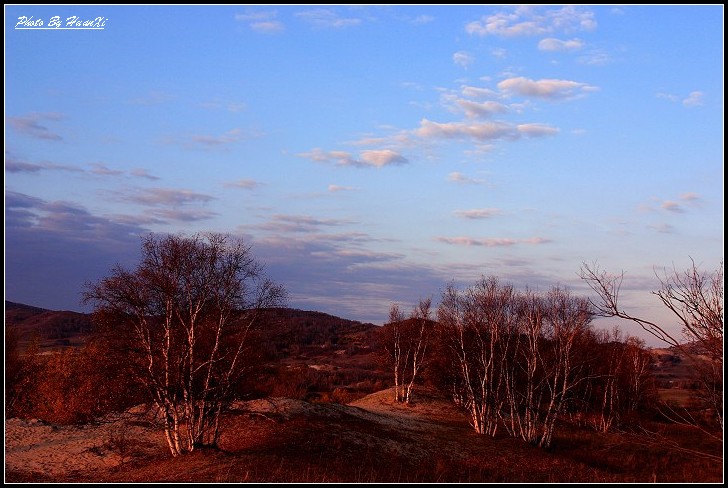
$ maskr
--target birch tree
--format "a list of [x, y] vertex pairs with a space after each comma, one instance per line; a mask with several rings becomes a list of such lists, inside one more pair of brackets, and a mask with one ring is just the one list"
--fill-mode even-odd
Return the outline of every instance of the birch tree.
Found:
[[[724, 320], [723, 261], [712, 274], [700, 271], [693, 260], [691, 267], [682, 272], [675, 269], [671, 272], [664, 271], [663, 276], [657, 275], [660, 285], [658, 290], [652, 292], [682, 325], [682, 335], [671, 332], [667, 326], [634, 315], [621, 307], [620, 292], [625, 274], [613, 275], [601, 270], [596, 263], [590, 265], [583, 263], [579, 274], [598, 296], [592, 302], [599, 315], [606, 317], [616, 317], [636, 323], [649, 333], [690, 357], [695, 371], [695, 377], [701, 384], [701, 401], [709, 409], [717, 427], [722, 431], [723, 427], [723, 332]], [[694, 420], [673, 412], [672, 418], [681, 423], [695, 424]]]
[[457, 385], [462, 404], [468, 414], [469, 421], [477, 433], [495, 436], [501, 417], [501, 410], [506, 403], [506, 378], [505, 373], [510, 355], [509, 347], [515, 322], [513, 287], [509, 284], [501, 284], [495, 276], [482, 279], [470, 288], [462, 292], [450, 286], [446, 291], [438, 311], [438, 319], [444, 330], [459, 373]]
[[384, 326], [382, 343], [386, 357], [386, 361], [392, 369], [395, 386], [394, 390], [395, 402], [410, 403], [415, 382], [426, 363], [428, 349], [433, 327], [433, 323], [431, 319], [431, 298], [421, 299], [407, 319], [396, 304], [391, 305], [389, 316], [389, 323]]
[[150, 399], [163, 415], [166, 441], [173, 456], [192, 451], [199, 446], [217, 444], [220, 433], [220, 416], [232, 402], [237, 383], [245, 373], [249, 331], [255, 326], [262, 308], [280, 305], [285, 298], [284, 289], [264, 277], [262, 265], [255, 260], [248, 245], [227, 235], [211, 233], [189, 237], [178, 235], [156, 236], [150, 235], [142, 239], [142, 260], [133, 271], [117, 265], [107, 277], [86, 287], [83, 300], [93, 304], [95, 321], [101, 329], [114, 336], [126, 359], [134, 365], [136, 374], [149, 393]]

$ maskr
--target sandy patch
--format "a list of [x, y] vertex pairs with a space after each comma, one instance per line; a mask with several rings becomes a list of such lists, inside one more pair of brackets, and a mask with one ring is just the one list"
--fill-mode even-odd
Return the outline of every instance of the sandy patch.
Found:
[[5, 423], [5, 471], [14, 471], [43, 474], [52, 478], [60, 478], [75, 474], [90, 474], [111, 469], [132, 459], [160, 453], [167, 449], [162, 432], [153, 422], [153, 418], [141, 409], [135, 409], [122, 417], [97, 423], [77, 426], [63, 426], [51, 424], [39, 420], [7, 419]]

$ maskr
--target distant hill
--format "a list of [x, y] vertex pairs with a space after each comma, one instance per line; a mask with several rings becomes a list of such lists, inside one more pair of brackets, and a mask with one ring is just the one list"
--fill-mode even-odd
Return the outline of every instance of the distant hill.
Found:
[[[377, 354], [377, 338], [380, 327], [373, 324], [344, 319], [321, 312], [284, 308], [264, 309], [257, 331], [258, 339], [256, 350], [263, 364], [258, 378], [250, 378], [258, 395], [274, 394], [303, 399], [328, 399], [335, 393], [341, 398], [354, 399], [386, 386], [389, 375], [381, 370]], [[41, 352], [82, 346], [92, 330], [91, 314], [63, 311], [53, 311], [27, 305], [6, 301], [5, 320], [6, 329], [18, 334], [20, 348], [25, 349], [37, 336]]]
[[76, 346], [83, 344], [92, 327], [90, 315], [71, 311], [53, 311], [41, 308], [9, 301], [5, 301], [5, 328], [17, 333], [21, 347], [26, 347], [35, 336], [40, 342], [41, 350], [48, 350], [61, 347]]

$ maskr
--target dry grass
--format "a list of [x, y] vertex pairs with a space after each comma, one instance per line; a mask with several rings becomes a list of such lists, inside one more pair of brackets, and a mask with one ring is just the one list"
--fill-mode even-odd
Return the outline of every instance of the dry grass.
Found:
[[[647, 442], [626, 434], [600, 434], [579, 430], [564, 430], [556, 437], [553, 450], [542, 450], [507, 437], [491, 438], [475, 434], [462, 415], [447, 400], [428, 390], [418, 391], [413, 406], [394, 404], [391, 390], [384, 390], [347, 405], [309, 403], [297, 400], [278, 398], [239, 403], [226, 418], [220, 449], [200, 451], [173, 459], [161, 450], [148, 449], [145, 456], [127, 456], [124, 461], [85, 470], [68, 470], [73, 463], [57, 464], [55, 469], [27, 470], [11, 458], [21, 449], [9, 449], [6, 441], [6, 481], [151, 482], [529, 482], [722, 482], [722, 463], [687, 455], [664, 445]], [[666, 429], [661, 433], [688, 444], [698, 442], [694, 432]], [[138, 431], [133, 445], [162, 440], [160, 433]], [[46, 443], [53, 442], [53, 428], [45, 430]], [[69, 452], [58, 438], [55, 449]], [[721, 453], [722, 446], [706, 446]], [[109, 456], [101, 450], [99, 457]], [[26, 445], [29, 453], [34, 447]]]

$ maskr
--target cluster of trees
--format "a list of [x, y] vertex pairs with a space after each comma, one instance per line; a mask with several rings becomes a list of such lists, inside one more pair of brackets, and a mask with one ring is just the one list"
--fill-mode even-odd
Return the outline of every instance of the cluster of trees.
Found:
[[[634, 321], [664, 341], [704, 360], [695, 362], [704, 408], [708, 408], [722, 435], [723, 263], [713, 275], [703, 275], [696, 268], [665, 277], [656, 296], [681, 320], [690, 348], [657, 324], [624, 312], [618, 303], [621, 279], [584, 264], [581, 274], [598, 296], [594, 301], [557, 286], [545, 292], [521, 291], [495, 277], [486, 277], [464, 290], [449, 285], [434, 311], [431, 298], [420, 300], [408, 317], [393, 305], [389, 323], [382, 329], [380, 346], [394, 380], [395, 401], [411, 403], [414, 387], [424, 374], [464, 409], [476, 433], [495, 435], [501, 428], [510, 435], [542, 447], [550, 446], [559, 420], [569, 417], [604, 432], [629, 421], [631, 416], [654, 405], [657, 399], [650, 371], [651, 356], [641, 341], [614, 332], [596, 331], [590, 326], [596, 314]], [[162, 413], [165, 437], [173, 457], [201, 446], [218, 444], [221, 416], [235, 399], [255, 388], [254, 365], [260, 365], [260, 341], [253, 341], [265, 310], [285, 304], [285, 290], [265, 277], [263, 269], [243, 242], [217, 233], [190, 236], [148, 236], [142, 240], [142, 260], [135, 269], [114, 268], [108, 277], [87, 285], [83, 299], [94, 306], [95, 338], [84, 348], [41, 358], [36, 354], [18, 355], [12, 334], [6, 337], [6, 412], [33, 411], [35, 416], [73, 422], [82, 421], [139, 400], [137, 386], [145, 388], [148, 400]], [[307, 394], [312, 376], [306, 371], [277, 372], [279, 389]], [[694, 419], [672, 410], [678, 421], [695, 424]], [[341, 390], [338, 397], [349, 397], [349, 392]], [[70, 399], [80, 400], [69, 409]]]
[[[464, 291], [450, 285], [443, 294], [437, 313], [437, 321], [430, 321], [431, 300], [421, 300], [407, 320], [394, 304], [382, 337], [386, 365], [393, 374], [396, 402], [411, 402], [412, 386], [425, 365], [429, 365], [428, 376], [463, 408], [476, 432], [494, 436], [500, 427], [511, 435], [542, 447], [550, 446], [559, 419], [569, 417], [604, 432], [635, 419], [638, 412], [658, 411], [669, 420], [703, 429], [705, 433], [722, 438], [723, 418], [723, 262], [711, 275], [700, 272], [694, 264], [685, 272], [665, 273], [655, 294], [683, 325], [682, 341], [657, 323], [634, 316], [619, 307], [619, 292], [624, 274], [613, 276], [595, 266], [583, 264], [580, 275], [596, 293], [596, 299], [576, 296], [558, 286], [544, 293], [517, 290], [495, 277], [485, 277]], [[615, 317], [632, 321], [690, 358], [698, 391], [698, 414], [658, 400], [655, 382], [650, 370], [653, 359], [641, 340], [621, 334], [618, 328], [610, 332], [591, 328], [595, 316]]]
[[[634, 338], [623, 343], [618, 336], [599, 334], [590, 328], [593, 315], [588, 299], [574, 296], [563, 288], [555, 287], [542, 295], [531, 291], [519, 292], [510, 284], [502, 283], [495, 277], [487, 277], [463, 291], [449, 285], [437, 310], [437, 322], [426, 321], [420, 311], [430, 309], [419, 304], [408, 321], [393, 313], [384, 338], [396, 384], [399, 376], [404, 395], [397, 394], [397, 401], [410, 402], [411, 386], [422, 364], [430, 361], [429, 376], [463, 408], [476, 433], [493, 435], [502, 427], [511, 435], [540, 446], [549, 447], [558, 420], [566, 415], [587, 417], [596, 427], [605, 430], [649, 403], [655, 397], [648, 371], [650, 355]], [[430, 349], [429, 358], [422, 355]]]

